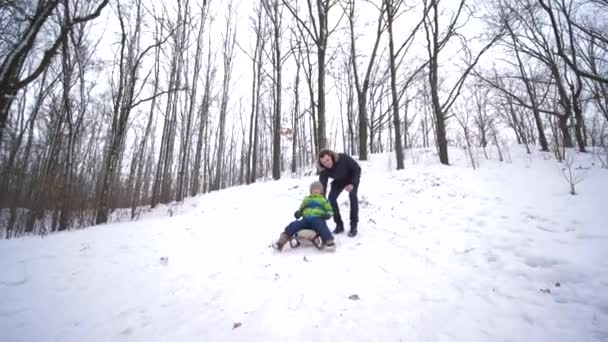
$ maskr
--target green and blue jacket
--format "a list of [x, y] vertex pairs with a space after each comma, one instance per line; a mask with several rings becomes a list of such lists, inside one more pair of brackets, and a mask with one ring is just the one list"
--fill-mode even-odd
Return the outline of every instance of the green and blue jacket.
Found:
[[312, 194], [304, 198], [298, 211], [302, 214], [302, 217], [306, 218], [321, 217], [327, 213], [333, 215], [333, 210], [330, 204], [326, 198], [322, 195], [318, 194]]

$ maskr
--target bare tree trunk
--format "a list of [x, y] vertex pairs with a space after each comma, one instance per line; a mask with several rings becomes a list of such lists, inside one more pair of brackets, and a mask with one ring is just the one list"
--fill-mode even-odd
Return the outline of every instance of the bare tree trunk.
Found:
[[255, 172], [257, 159], [253, 157], [257, 155], [257, 139], [254, 145], [254, 135], [256, 139], [258, 134], [257, 127], [258, 114], [259, 110], [260, 91], [262, 80], [262, 54], [265, 44], [265, 22], [262, 21], [262, 5], [260, 2], [260, 7], [256, 9], [256, 26], [254, 27], [256, 38], [256, 42], [252, 62], [252, 72], [251, 111], [249, 126], [249, 133], [247, 157], [246, 184], [254, 183], [256, 178]]
[[[65, 117], [61, 111], [51, 118], [51, 126], [48, 132], [48, 137], [50, 142], [43, 158], [42, 156], [40, 175], [36, 185], [32, 187], [32, 193], [27, 197], [31, 198], [31, 210], [29, 211], [25, 229], [25, 233], [30, 233], [34, 232], [35, 222], [43, 217], [45, 209], [49, 201], [49, 194], [53, 192], [52, 185], [57, 172], [59, 155], [62, 142], [62, 133]], [[55, 102], [54, 106], [58, 106]]]
[[[207, 59], [207, 67], [205, 79], [205, 87], [202, 102], [199, 108], [198, 115], [198, 127], [197, 142], [192, 176], [191, 197], [201, 192], [205, 192], [204, 183], [205, 185], [205, 175], [201, 175], [201, 169], [206, 149], [203, 148], [203, 144], [209, 145], [209, 141], [206, 134], [207, 128], [210, 123], [209, 112], [212, 88], [211, 85], [213, 82], [215, 74], [215, 67], [212, 63], [212, 49], [210, 48], [211, 44], [211, 34], [209, 34], [209, 47]], [[203, 186], [201, 186], [201, 176], [203, 179]], [[205, 163], [207, 163], [208, 159], [205, 159]]]
[[[431, 0], [431, 6], [433, 9], [433, 20], [432, 24], [425, 21], [425, 26], [427, 37], [429, 56], [431, 61], [429, 64], [429, 80], [431, 96], [433, 111], [435, 115], [436, 131], [436, 141], [439, 151], [439, 158], [441, 163], [448, 165], [449, 163], [446, 130], [444, 113], [441, 109], [441, 106], [439, 101], [438, 66], [439, 38], [438, 16], [439, 15], [436, 1]], [[432, 40], [428, 37], [432, 33]]]
[[[319, 145], [319, 138], [317, 124], [317, 104], [315, 101], [314, 80], [313, 77], [313, 64], [311, 60], [311, 53], [306, 42], [302, 43], [306, 53], [306, 66], [303, 70], [306, 79], [309, 96], [310, 105], [309, 109], [312, 135], [311, 144], [311, 153], [312, 151], [311, 161], [315, 160], [316, 156], [316, 152], [314, 151], [320, 150]], [[301, 55], [303, 53], [302, 49], [297, 49]]]
[[[68, 229], [70, 214], [69, 200], [71, 197], [71, 182], [74, 147], [74, 132], [73, 111], [70, 94], [70, 90], [72, 86], [72, 77], [73, 69], [72, 58], [69, 50], [68, 41], [69, 37], [66, 35], [61, 43], [63, 87], [62, 98], [62, 110], [65, 111], [67, 128], [67, 146], [65, 159], [65, 163], [63, 169], [62, 190], [59, 199], [58, 207], [60, 208], [59, 229], [61, 231]], [[65, 7], [65, 14], [66, 18], [69, 16], [68, 9], [69, 8]], [[75, 47], [80, 49], [80, 46]]]
[[[251, 166], [252, 168], [251, 173], [250, 184], [256, 181], [258, 177], [258, 158], [259, 152], [258, 150], [260, 133], [259, 132], [259, 121], [260, 103], [262, 79], [262, 57], [261, 52], [258, 56], [257, 69], [257, 81], [256, 92], [256, 102], [254, 111], [253, 116], [253, 143], [252, 148]], [[263, 49], [263, 45], [259, 48]]]
[[[341, 126], [342, 138], [342, 142], [344, 147], [348, 154], [349, 147], [350, 148], [347, 137], [347, 130], [344, 123], [345, 119], [344, 117], [343, 102], [341, 91], [339, 91], [338, 94], [338, 99], [340, 110], [339, 109]], [[346, 121], [350, 120], [347, 116]]]
[[[171, 107], [173, 94], [169, 93], [165, 113], [165, 117], [160, 144], [160, 149], [158, 161], [156, 169], [156, 174], [154, 178], [152, 194], [151, 207], [154, 208], [158, 203], [162, 203], [163, 199], [161, 194], [162, 188], [162, 184], [164, 184], [164, 178], [165, 174], [164, 169], [164, 165], [166, 164], [168, 143], [167, 142], [169, 134], [170, 136], [171, 121], [170, 117], [172, 112]], [[171, 88], [175, 86], [176, 72], [176, 64], [173, 62], [170, 70], [168, 86]]]
[[378, 18], [376, 32], [376, 37], [371, 55], [363, 81], [362, 85], [360, 84], [357, 61], [357, 53], [355, 45], [355, 35], [354, 31], [355, 17], [355, 1], [351, 0], [347, 2], [349, 6], [348, 12], [350, 31], [352, 65], [354, 73], [359, 115], [359, 160], [368, 160], [368, 138], [367, 97], [370, 84], [370, 79], [371, 73], [375, 60], [381, 36], [384, 31], [383, 26], [383, 18], [386, 6], [384, 0]]
[[321, 0], [317, 0], [317, 7], [319, 22], [319, 27], [317, 43], [318, 77], [318, 99], [317, 103], [318, 107], [317, 117], [318, 143], [318, 148], [322, 149], [327, 147], [325, 109], [326, 105], [325, 100], [325, 85], [326, 65], [325, 61], [328, 35], [328, 14], [329, 10], [328, 1], [321, 5], [323, 3]]
[[266, 14], [272, 23], [273, 39], [272, 43], [273, 51], [272, 59], [273, 67], [274, 96], [273, 137], [272, 176], [274, 180], [280, 179], [281, 175], [281, 114], [282, 68], [281, 44], [282, 14], [279, 10], [279, 0], [263, 0], [263, 4]]
[[521, 59], [517, 41], [514, 34], [509, 25], [506, 26], [509, 31], [513, 41], [513, 45], [518, 64], [519, 69], [527, 92], [529, 97], [532, 108], [538, 133], [539, 138], [539, 142], [541, 146], [541, 150], [545, 152], [549, 151], [549, 149], [546, 137], [544, 131], [542, 120], [540, 116], [539, 108], [535, 92], [525, 70], [524, 65]]
[[211, 176], [212, 178], [212, 165], [210, 159], [211, 153], [210, 151], [211, 147], [209, 129], [210, 123], [205, 124], [204, 133], [204, 141], [208, 143], [205, 144], [204, 159], [203, 180], [203, 193], [206, 193], [210, 191], [212, 181]]
[[236, 31], [233, 26], [232, 22], [233, 10], [232, 0], [228, 6], [228, 13], [226, 19], [226, 31], [223, 42], [224, 70], [222, 92], [222, 98], [220, 106], [220, 115], [218, 141], [218, 152], [216, 162], [215, 178], [214, 178], [211, 190], [220, 190], [222, 183], [222, 177], [224, 168], [225, 140], [225, 127], [226, 123], [227, 107], [229, 99], [229, 90], [233, 59], [234, 55], [234, 47], [236, 39]]
[[355, 104], [354, 106], [355, 96], [353, 90], [353, 86], [352, 82], [353, 78], [349, 76], [346, 85], [348, 86], [347, 93], [347, 101], [346, 105], [347, 109], [348, 125], [349, 147], [349, 151], [350, 155], [357, 155], [357, 135], [355, 126], [357, 126], [357, 117], [355, 117]]
[[[159, 157], [154, 180], [152, 200], [151, 207], [153, 208], [159, 203], [167, 203], [171, 201], [171, 192], [173, 156], [177, 121], [177, 112], [178, 94], [169, 91], [166, 104], [165, 119], [161, 141]], [[175, 33], [171, 32], [170, 36], [173, 37], [173, 46], [171, 60], [168, 89], [180, 89], [181, 83], [183, 60], [181, 56], [186, 47], [185, 36], [186, 25], [188, 10], [188, 3], [183, 8], [181, 0], [177, 0], [177, 20], [173, 25]]]
[[202, 53], [203, 53], [203, 35], [206, 23], [207, 9], [207, 0], [204, 0], [202, 6], [200, 14], [198, 35], [197, 36], [196, 41], [195, 64], [191, 82], [192, 86], [190, 97], [186, 122], [186, 131], [182, 141], [182, 149], [186, 151], [182, 155], [182, 159], [179, 168], [179, 176], [177, 188], [177, 201], [182, 201], [185, 194], [188, 194], [187, 167], [190, 161], [190, 145], [188, 142], [192, 139], [191, 134], [192, 119], [194, 114], [194, 108], [196, 104], [198, 79], [200, 74]]
[[468, 153], [472, 168], [476, 169], [478, 166], [472, 150], [473, 145], [471, 141], [469, 123], [469, 108], [464, 108], [459, 115], [457, 113], [456, 118], [457, 120], [463, 130], [464, 135], [466, 144], [466, 148]]
[[400, 170], [404, 168], [404, 158], [401, 137], [401, 124], [399, 116], [399, 105], [398, 94], [396, 84], [396, 62], [395, 60], [396, 56], [393, 39], [393, 23], [396, 13], [395, 13], [397, 5], [390, 0], [385, 0], [386, 11], [389, 36], [389, 55], [391, 87], [392, 99], [393, 125], [395, 132], [395, 147], [397, 166], [397, 170]]
[[[33, 109], [27, 124], [28, 132], [28, 137], [20, 167], [19, 176], [16, 181], [15, 190], [10, 206], [9, 220], [6, 229], [6, 237], [7, 239], [14, 235], [15, 227], [15, 223], [17, 216], [17, 207], [21, 205], [22, 193], [24, 193], [23, 185], [26, 177], [26, 171], [28, 167], [34, 136], [34, 123], [42, 105], [44, 98], [47, 94], [45, 90], [45, 83], [47, 75], [47, 71], [45, 69], [40, 86], [40, 90]], [[2, 182], [4, 183], [1, 188], [3, 194], [9, 194], [8, 187], [8, 182], [16, 153], [12, 153], [9, 159], [6, 172]], [[19, 134], [18, 140], [15, 144], [17, 147], [21, 145], [22, 134]]]
[[304, 31], [312, 38], [317, 48], [317, 65], [318, 69], [317, 78], [318, 83], [317, 102], [317, 142], [316, 147], [322, 149], [327, 147], [325, 108], [325, 86], [327, 41], [333, 30], [329, 32], [328, 23], [329, 10], [338, 2], [330, 0], [316, 0], [316, 18], [313, 12], [312, 0], [306, 0], [308, 11], [308, 20], [304, 20], [297, 14], [298, 10], [286, 0], [282, 1], [294, 17], [298, 23], [298, 28], [304, 36]]
[[[494, 123], [492, 122], [490, 122], [490, 128], [492, 136], [498, 152], [499, 156], [499, 161], [502, 162], [504, 161], [502, 150], [498, 139], [498, 135], [496, 127]], [[526, 143], [527, 150], [528, 148], [528, 153], [530, 153], [529, 150]]]
[[[119, 58], [117, 87], [118, 87], [114, 100], [112, 118], [112, 128], [103, 170], [103, 177], [99, 194], [99, 200], [96, 218], [96, 225], [107, 222], [110, 209], [109, 197], [110, 193], [110, 188], [114, 181], [114, 176], [118, 165], [119, 149], [122, 145], [122, 141], [126, 132], [126, 127], [132, 99], [127, 98], [132, 94], [124, 94], [130, 89], [125, 89], [130, 86], [128, 78], [132, 73], [134, 77], [137, 70], [130, 70], [130, 63], [134, 61], [128, 59], [135, 52], [127, 46], [127, 33], [119, 0], [117, 3], [118, 17], [121, 28], [121, 48], [119, 54]], [[139, 26], [134, 30], [139, 31]], [[127, 55], [125, 55], [125, 50], [128, 50]], [[136, 26], [140, 25], [138, 20]], [[132, 80], [133, 84], [136, 80]]]
[[[87, 49], [85, 33], [85, 23], [81, 23], [67, 35], [62, 42], [62, 65], [63, 87], [63, 110], [65, 110], [67, 120], [66, 121], [68, 130], [66, 155], [63, 173], [63, 193], [59, 199], [58, 207], [60, 210], [58, 230], [65, 230], [69, 228], [75, 201], [74, 186], [73, 181], [75, 169], [75, 152], [77, 141], [80, 136], [83, 122], [89, 100], [88, 92], [85, 88], [86, 81], [85, 70], [89, 65], [90, 60], [89, 56], [82, 55]], [[79, 88], [79, 103], [78, 110], [74, 110], [70, 93], [73, 76], [76, 71]], [[70, 40], [74, 46], [74, 50], [71, 54], [69, 44]], [[65, 16], [69, 17], [69, 9], [65, 6]]]
[[[132, 195], [131, 206], [131, 219], [135, 218], [137, 206], [140, 204], [143, 179], [144, 175], [149, 180], [149, 173], [144, 173], [144, 169], [148, 167], [149, 163], [144, 163], [149, 138], [152, 133], [152, 127], [155, 126], [154, 119], [154, 112], [156, 108], [156, 98], [152, 98], [150, 106], [148, 120], [142, 140], [137, 153], [137, 168], [135, 184], [135, 188]], [[153, 94], [158, 93], [160, 76], [160, 46], [156, 45], [155, 50], [154, 79]], [[158, 45], [163, 33], [162, 26], [157, 24], [157, 30], [155, 40]], [[144, 186], [144, 191], [147, 191], [147, 186]]]
[[[162, 169], [163, 178], [160, 187], [160, 199], [161, 203], [168, 203], [172, 201], [173, 197], [172, 185], [173, 181], [173, 167], [176, 135], [177, 131], [177, 122], [179, 93], [175, 93], [167, 104], [167, 114], [168, 133], [164, 142], [166, 144], [165, 149], [165, 158]], [[177, 30], [173, 52], [173, 58], [172, 63], [175, 63], [175, 69], [174, 86], [179, 89], [182, 85], [182, 80], [184, 63], [183, 52], [188, 44], [186, 37], [189, 14], [189, 1], [182, 5], [181, 0], [177, 0], [177, 4], [178, 16], [176, 24]]]
[[298, 141], [299, 123], [300, 114], [299, 97], [300, 76], [301, 64], [301, 60], [298, 54], [293, 54], [296, 62], [296, 71], [294, 85], [294, 103], [293, 120], [292, 143], [292, 153], [291, 172], [296, 173], [298, 165], [297, 161], [298, 153], [299, 139]]
[[449, 90], [448, 95], [444, 102], [440, 102], [439, 97], [439, 84], [438, 77], [439, 69], [438, 56], [441, 50], [446, 46], [450, 39], [457, 35], [458, 22], [465, 6], [466, 0], [461, 0], [456, 13], [452, 15], [447, 27], [447, 32], [441, 35], [439, 24], [439, 17], [441, 13], [438, 0], [424, 0], [425, 13], [424, 26], [426, 34], [427, 48], [430, 61], [429, 66], [429, 79], [433, 110], [435, 114], [437, 141], [440, 162], [445, 165], [449, 165], [448, 151], [448, 143], [446, 133], [446, 115], [460, 94], [465, 81], [483, 54], [502, 36], [502, 31], [497, 34], [473, 57], [467, 43], [464, 43], [463, 50], [466, 54], [469, 60], [467, 66], [451, 89]]

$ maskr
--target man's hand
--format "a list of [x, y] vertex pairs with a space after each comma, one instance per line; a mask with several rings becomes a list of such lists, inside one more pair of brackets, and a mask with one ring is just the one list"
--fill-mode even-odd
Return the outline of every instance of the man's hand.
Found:
[[347, 192], [351, 192], [353, 190], [354, 186], [351, 184], [348, 185], [344, 187], [346, 188], [344, 188]]
[[294, 215], [295, 218], [298, 219], [301, 217], [302, 217], [302, 212], [299, 210], [295, 212]]
[[326, 220], [330, 220], [328, 219], [332, 218], [332, 214], [330, 213], [324, 213], [321, 217]]

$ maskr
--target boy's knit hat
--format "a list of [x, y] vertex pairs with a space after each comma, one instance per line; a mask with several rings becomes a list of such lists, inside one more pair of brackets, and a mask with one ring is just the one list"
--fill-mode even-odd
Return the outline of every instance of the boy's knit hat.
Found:
[[312, 190], [315, 189], [320, 189], [322, 193], [323, 191], [323, 186], [321, 182], [319, 181], [315, 181], [311, 183], [310, 188], [310, 192], [314, 191]]

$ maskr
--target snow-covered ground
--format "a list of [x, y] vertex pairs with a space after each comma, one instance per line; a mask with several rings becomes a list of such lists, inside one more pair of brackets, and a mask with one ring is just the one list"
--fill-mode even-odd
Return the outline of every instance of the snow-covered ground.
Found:
[[[513, 147], [513, 163], [481, 160], [481, 169], [473, 170], [456, 149], [451, 150], [454, 166], [440, 166], [431, 153], [409, 152], [405, 171], [388, 171], [395, 165], [380, 155], [364, 163], [360, 196], [360, 234], [354, 238], [338, 235], [336, 253], [322, 253], [311, 247], [288, 248], [279, 254], [268, 247], [291, 218], [314, 176], [238, 187], [189, 199], [169, 217], [163, 207], [144, 216], [140, 221], [111, 224], [79, 231], [0, 241], [0, 341], [439, 341], [608, 341], [608, 171], [591, 165], [592, 155], [578, 156], [586, 177], [577, 187], [578, 195], [572, 196], [557, 163], [548, 155], [527, 155]], [[348, 218], [348, 197], [341, 195], [342, 215]]]

